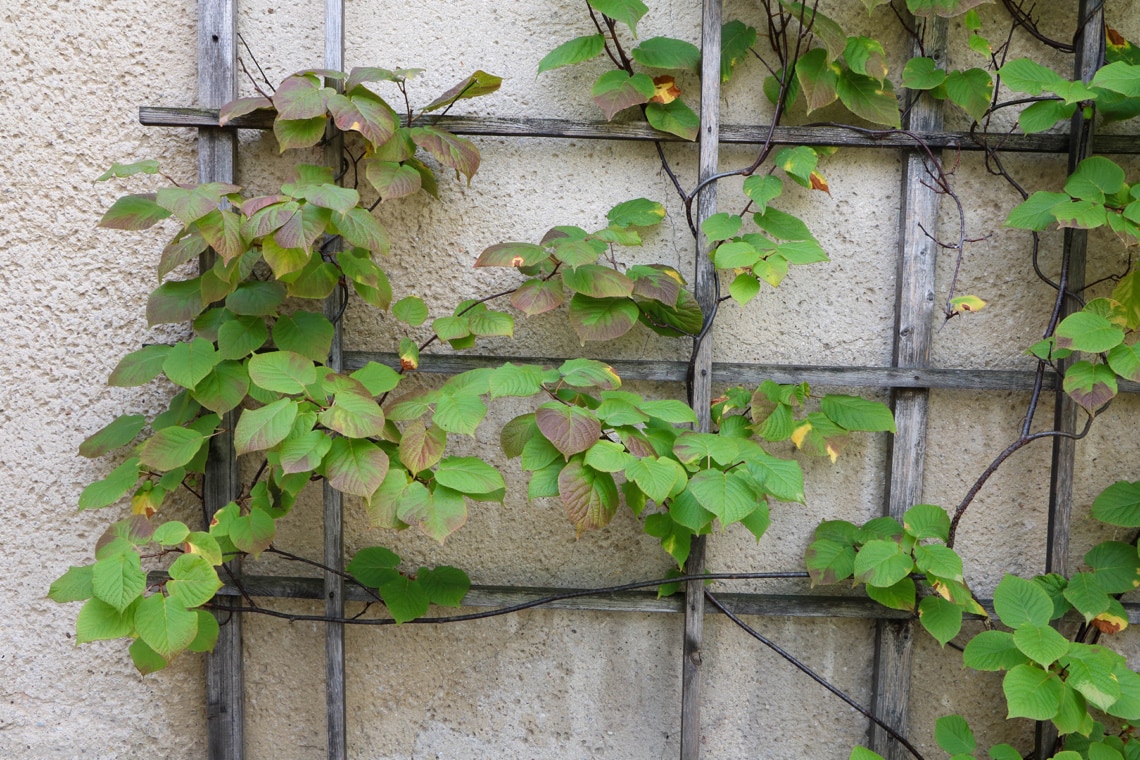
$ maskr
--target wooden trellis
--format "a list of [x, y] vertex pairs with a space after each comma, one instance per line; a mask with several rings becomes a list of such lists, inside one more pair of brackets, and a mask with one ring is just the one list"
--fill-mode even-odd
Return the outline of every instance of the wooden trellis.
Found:
[[[758, 383], [763, 380], [890, 390], [898, 431], [891, 443], [889, 482], [883, 512], [897, 517], [922, 498], [928, 392], [932, 389], [1031, 390], [1035, 380], [1034, 372], [929, 368], [937, 244], [923, 232], [937, 225], [939, 194], [925, 183], [924, 155], [913, 137], [897, 133], [855, 133], [831, 127], [781, 127], [774, 130], [774, 143], [896, 149], [903, 154], [893, 357], [890, 367], [841, 367], [714, 363], [712, 340], [705, 339], [696, 363], [692, 403], [707, 431], [711, 387], [715, 382]], [[271, 129], [271, 117], [259, 112], [233, 120], [225, 130], [217, 127], [217, 108], [237, 97], [236, 0], [199, 0], [199, 108], [142, 108], [139, 121], [149, 126], [199, 127], [199, 177], [201, 182], [234, 182], [238, 128]], [[739, 615], [864, 618], [877, 620], [874, 712], [905, 736], [913, 617], [863, 598], [726, 593], [718, 595]], [[681, 723], [681, 760], [699, 758], [703, 583], [691, 582], [685, 598], [658, 599], [652, 591], [563, 599], [549, 607], [618, 612], [684, 612]], [[229, 614], [207, 668], [208, 757], [216, 759], [244, 757], [241, 615]], [[721, 126], [719, 120], [721, 0], [703, 0], [700, 179], [716, 174], [720, 144], [760, 144], [768, 137], [767, 125]], [[641, 141], [674, 139], [644, 125], [538, 119], [444, 117], [441, 124], [455, 134]], [[1066, 573], [1075, 442], [1060, 436], [1054, 439], [1046, 571]], [[365, 600], [363, 589], [345, 585], [339, 575], [326, 573], [324, 579], [242, 576], [243, 589], [252, 596], [324, 599], [326, 615], [343, 618], [345, 600]], [[347, 758], [344, 625], [326, 624], [327, 744], [329, 758]], [[1077, 110], [1068, 135], [1001, 136], [1002, 151], [1069, 155], [1069, 170], [1092, 152], [1092, 127]], [[238, 496], [238, 476], [231, 433], [212, 437], [205, 489], [206, 508], [214, 512]], [[941, 104], [921, 98], [908, 113], [908, 130], [932, 149], [983, 150], [983, 141], [969, 134], [942, 131]], [[1094, 0], [1080, 0], [1075, 78], [1089, 81], [1102, 60], [1104, 8]], [[464, 606], [501, 606], [539, 599], [568, 589], [480, 586], [471, 588]], [[324, 565], [338, 569], [344, 566], [340, 493], [325, 485]], [[610, 362], [622, 378], [684, 382], [688, 367], [684, 362], [620, 360]], [[325, 68], [344, 70], [344, 0], [325, 0]], [[500, 362], [492, 356], [423, 356], [420, 372], [451, 374]], [[398, 365], [395, 354], [343, 351], [339, 321], [329, 366], [353, 370], [373, 360]], [[1065, 230], [1064, 255], [1071, 288], [1083, 285], [1085, 231]], [[715, 297], [712, 265], [705, 249], [699, 248], [694, 283], [695, 298], [707, 309]], [[1074, 431], [1078, 412], [1050, 373], [1044, 387], [1056, 393], [1056, 429]], [[1096, 141], [1100, 152], [1140, 154], [1140, 138], [1107, 135]], [[938, 58], [945, 50], [946, 22], [929, 23], [926, 54]], [[871, 747], [892, 760], [907, 755], [876, 726]], [[698, 219], [716, 213], [716, 182], [700, 191]], [[701, 569], [704, 539], [694, 540], [690, 567]], [[339, 167], [341, 146], [333, 141], [326, 150], [326, 162]], [[1040, 724], [1037, 747], [1051, 746], [1051, 724]], [[1132, 623], [1140, 622], [1140, 605], [1126, 604]], [[342, 309], [335, 294], [325, 307], [334, 316]], [[1120, 392], [1140, 392], [1139, 384], [1120, 382]], [[218, 595], [233, 598], [240, 591], [228, 585]], [[515, 360], [549, 363], [549, 356]]]

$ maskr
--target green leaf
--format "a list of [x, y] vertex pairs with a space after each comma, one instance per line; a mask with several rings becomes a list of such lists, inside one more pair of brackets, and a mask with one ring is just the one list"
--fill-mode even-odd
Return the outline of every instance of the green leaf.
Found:
[[1067, 180], [1063, 190], [1072, 197], [1103, 204], [1106, 197], [1118, 193], [1124, 186], [1125, 174], [1123, 169], [1113, 161], [1103, 156], [1092, 156], [1081, 161], [1076, 170]]
[[168, 521], [154, 530], [153, 541], [163, 546], [175, 546], [184, 543], [190, 532], [188, 527], [183, 523], [179, 521]]
[[396, 388], [402, 376], [390, 367], [370, 360], [365, 366], [349, 375], [359, 382], [374, 396], [380, 395]]
[[726, 82], [730, 79], [736, 64], [746, 57], [749, 50], [757, 41], [757, 30], [738, 20], [732, 20], [722, 26], [721, 43], [721, 82]]
[[171, 215], [169, 211], [162, 207], [155, 201], [156, 195], [152, 193], [123, 196], [116, 201], [100, 220], [98, 227], [134, 231], [147, 229]]
[[976, 670], [987, 671], [1007, 670], [1027, 662], [1027, 658], [1017, 647], [1012, 634], [1000, 631], [983, 631], [972, 638], [965, 648], [963, 655], [963, 662], [965, 666]]
[[313, 147], [323, 139], [326, 119], [322, 116], [306, 119], [291, 119], [275, 118], [273, 125], [273, 131], [279, 146], [279, 152], [283, 153], [288, 149]]
[[184, 650], [195, 640], [198, 628], [198, 617], [196, 613], [187, 610], [180, 602], [158, 593], [142, 600], [135, 611], [134, 622], [141, 639], [157, 653], [167, 659]]
[[1007, 574], [994, 590], [994, 605], [996, 613], [1005, 625], [1015, 629], [1026, 624], [1041, 626], [1047, 626], [1052, 616], [1053, 604], [1046, 592], [1036, 584], [1028, 580]]
[[126, 178], [140, 173], [155, 174], [159, 172], [159, 163], [154, 160], [142, 160], [124, 165], [115, 161], [110, 168], [95, 180], [97, 182], [105, 181], [111, 178]]
[[419, 568], [416, 579], [427, 593], [432, 603], [443, 606], [457, 607], [461, 605], [470, 588], [470, 580], [464, 572], [456, 568], [448, 566], [440, 566], [434, 569], [423, 567]]
[[132, 387], [142, 385], [150, 381], [162, 371], [162, 366], [172, 347], [167, 345], [156, 344], [144, 347], [128, 354], [120, 360], [108, 379], [108, 385], [118, 387]]
[[427, 591], [416, 581], [398, 574], [386, 580], [379, 587], [379, 592], [393, 618], [400, 624], [423, 616], [429, 609], [431, 600]]
[[821, 399], [821, 409], [828, 418], [845, 429], [855, 431], [887, 431], [892, 433], [896, 431], [894, 420], [889, 408], [880, 402], [871, 401], [853, 396], [828, 394]]
[[612, 476], [608, 473], [597, 471], [585, 465], [580, 456], [574, 456], [561, 471], [558, 477], [558, 492], [568, 517], [580, 535], [584, 531], [603, 527], [609, 523], [618, 508], [618, 491]]
[[327, 361], [334, 334], [334, 328], [331, 322], [321, 314], [308, 311], [300, 311], [279, 317], [273, 327], [273, 340], [279, 350], [300, 355], [315, 362], [323, 362]]
[[1092, 505], [1091, 516], [1096, 519], [1108, 524], [1124, 527], [1140, 527], [1140, 481], [1134, 482], [1129, 482], [1121, 480], [1114, 483], [1097, 496]]
[[135, 639], [128, 649], [135, 667], [143, 676], [164, 669], [169, 663], [141, 639]]
[[122, 612], [107, 603], [92, 597], [81, 608], [76, 621], [76, 643], [81, 644], [95, 641], [119, 638], [131, 635], [134, 630], [134, 614], [138, 605], [133, 606]]
[[882, 756], [872, 751], [861, 746], [853, 747], [849, 756], [848, 760], [885, 760]]
[[134, 551], [126, 551], [98, 560], [93, 567], [91, 579], [91, 586], [94, 597], [108, 604], [120, 613], [124, 612], [132, 603], [142, 595], [146, 588], [146, 576], [140, 565], [140, 555]]
[[953, 71], [948, 74], [945, 85], [948, 98], [961, 107], [976, 121], [980, 121], [984, 116], [990, 105], [993, 89], [993, 81], [989, 73], [979, 68], [974, 68], [963, 71]]
[[1134, 382], [1140, 382], [1140, 351], [1136, 345], [1121, 344], [1110, 349], [1107, 356], [1108, 365], [1116, 374], [1127, 380]]
[[919, 571], [944, 579], [954, 580], [961, 582], [963, 578], [962, 560], [953, 549], [945, 546], [933, 545], [916, 545], [913, 550], [915, 564]]
[[477, 457], [447, 457], [441, 461], [435, 472], [436, 482], [446, 487], [467, 495], [492, 493], [506, 488], [502, 476], [495, 468]]
[[1096, 583], [1106, 592], [1111, 594], [1124, 593], [1131, 591], [1140, 586], [1140, 559], [1134, 546], [1121, 542], [1107, 541], [1099, 544], [1085, 555], [1084, 560], [1093, 570]]
[[1019, 114], [1018, 122], [1020, 127], [1025, 134], [1032, 134], [1048, 130], [1060, 121], [1068, 120], [1075, 111], [1076, 105], [1053, 100], [1032, 103]]
[[[602, 34], [595, 34], [575, 38], [559, 46], [543, 57], [538, 66], [538, 74], [564, 66], [580, 63], [594, 58], [601, 54], [604, 48], [604, 38]], [[632, 54], [637, 58], [637, 48]]]
[[1038, 191], [1013, 209], [1005, 222], [1007, 226], [1025, 230], [1043, 231], [1051, 224], [1056, 223], [1056, 218], [1052, 211], [1059, 203], [1066, 202], [1070, 199], [1067, 194]]
[[[701, 56], [699, 48], [686, 41], [665, 37], [653, 37], [642, 42], [632, 50], [631, 54], [634, 60], [643, 65], [655, 68], [688, 70], [695, 73], [699, 72]], [[597, 53], [601, 52], [601, 43]]]
[[377, 546], [364, 548], [357, 552], [345, 569], [357, 579], [363, 585], [374, 588], [379, 588], [380, 584], [392, 578], [395, 573], [394, 569], [399, 565], [400, 558], [387, 548]]
[[782, 182], [778, 177], [770, 175], [748, 177], [744, 182], [743, 191], [753, 202], [761, 215], [767, 211], [767, 204], [782, 194], [783, 187]]
[[483, 96], [498, 91], [503, 78], [478, 70], [435, 99], [421, 110], [428, 112], [449, 106], [459, 100]]
[[52, 582], [47, 597], [58, 603], [63, 603], [77, 601], [84, 601], [93, 597], [93, 565], [85, 566], [70, 566], [68, 570], [64, 575]]
[[892, 85], [888, 80], [879, 81], [871, 77], [860, 75], [845, 69], [839, 76], [836, 85], [836, 90], [841, 101], [853, 114], [873, 123], [897, 128], [901, 126], [899, 109]]
[[345, 438], [336, 438], [332, 442], [330, 449], [324, 460], [325, 473], [333, 487], [344, 493], [370, 498], [380, 486], [387, 474], [389, 467], [389, 459], [385, 452], [368, 440]]
[[593, 298], [580, 294], [575, 294], [571, 300], [569, 311], [569, 321], [582, 342], [611, 340], [627, 333], [638, 320], [639, 310], [637, 305], [626, 298]]
[[[895, 584], [886, 588], [870, 585], [865, 586], [868, 596], [879, 603], [889, 608], [910, 611], [915, 610], [916, 598], [916, 588], [913, 580], [907, 577]], [[854, 558], [854, 551], [851, 547], [847, 547], [850, 551], [852, 562]]]
[[199, 554], [183, 554], [169, 567], [170, 581], [165, 585], [170, 598], [180, 603], [187, 608], [200, 606], [210, 600], [222, 585], [214, 566]]
[[458, 393], [453, 395], [445, 395], [438, 402], [432, 419], [434, 423], [447, 432], [473, 436], [480, 423], [487, 412], [487, 408], [479, 399], [477, 395], [470, 393]]
[[774, 208], [769, 207], [764, 213], [755, 214], [752, 219], [760, 228], [778, 239], [796, 241], [815, 240], [804, 222], [798, 218]]
[[157, 431], [141, 446], [139, 460], [144, 466], [157, 471], [166, 471], [181, 467], [191, 462], [206, 440], [206, 436], [195, 430], [172, 425]]
[[847, 37], [842, 28], [835, 21], [816, 10], [814, 4], [805, 4], [788, 0], [780, 0], [780, 3], [801, 26], [808, 30], [825, 45], [830, 61], [843, 55], [847, 42]]
[[1070, 366], [1066, 372], [1063, 383], [1064, 390], [1075, 402], [1091, 412], [1094, 412], [1117, 395], [1118, 387], [1115, 373], [1106, 365], [1080, 361]]
[[[805, 554], [805, 565], [811, 579], [812, 586], [834, 584], [853, 575], [856, 554], [855, 549], [849, 542], [842, 542], [826, 538], [818, 538], [808, 548]], [[912, 584], [911, 605], [909, 609], [913, 609], [913, 581]]]
[[678, 136], [685, 140], [694, 141], [699, 136], [700, 118], [687, 104], [678, 98], [668, 103], [650, 102], [646, 108], [646, 117], [649, 124], [657, 130]]
[[[386, 255], [390, 249], [391, 243], [388, 233], [369, 211], [363, 208], [354, 208], [335, 221], [336, 228], [348, 243], [373, 254]], [[347, 251], [338, 255], [338, 262], [345, 273], [351, 275], [348, 269], [353, 262], [345, 261], [353, 256]], [[478, 165], [477, 153], [473, 164]]]
[[745, 465], [755, 480], [767, 494], [781, 501], [800, 503], [805, 503], [803, 472], [798, 462], [794, 460], [780, 458], [769, 455], [762, 451], [751, 451]]
[[198, 383], [192, 393], [193, 398], [209, 410], [219, 414], [223, 414], [237, 407], [245, 399], [249, 389], [249, 378], [245, 368], [239, 361], [225, 361], [219, 363], [210, 373]]
[[268, 316], [275, 315], [286, 295], [285, 287], [280, 282], [264, 281], [252, 281], [243, 283], [225, 299], [226, 307], [235, 314], [254, 316]]
[[254, 410], [244, 410], [239, 419], [235, 429], [234, 440], [236, 455], [240, 456], [249, 452], [269, 449], [281, 442], [288, 436], [298, 412], [296, 401], [286, 398], [271, 403], [264, 407]]
[[177, 323], [191, 321], [201, 313], [205, 306], [203, 302], [200, 277], [185, 281], [167, 281], [152, 292], [148, 298], [146, 310], [148, 325], [153, 326], [160, 324]]
[[628, 26], [636, 39], [636, 26], [638, 22], [648, 11], [648, 7], [640, 0], [588, 0], [589, 5], [596, 10], [609, 17]]
[[316, 382], [317, 376], [312, 360], [291, 351], [280, 350], [253, 355], [249, 360], [248, 369], [250, 379], [261, 388], [272, 392], [290, 394], [299, 394], [305, 392], [306, 387]]
[[967, 754], [972, 755], [976, 749], [976, 740], [973, 732], [964, 718], [956, 714], [941, 717], [936, 720], [935, 738], [940, 747], [946, 752], [952, 755], [961, 754]]
[[934, 538], [944, 541], [948, 539], [950, 524], [950, 519], [946, 511], [939, 506], [927, 504], [920, 504], [911, 508], [904, 514], [903, 525], [906, 532], [916, 539]]
[[666, 214], [665, 208], [661, 203], [643, 198], [638, 198], [622, 202], [613, 207], [607, 214], [608, 220], [614, 225], [621, 227], [637, 226], [642, 227], [648, 227], [655, 226], [663, 220]]
[[421, 532], [442, 544], [447, 537], [465, 524], [468, 514], [465, 500], [459, 492], [438, 485], [431, 491], [416, 489], [420, 497], [402, 500], [396, 515], [401, 521], [418, 526]]
[[747, 478], [736, 472], [722, 472], [718, 470], [702, 470], [690, 479], [688, 487], [701, 506], [719, 518], [724, 526], [740, 521], [757, 509], [760, 501]]
[[946, 80], [947, 76], [946, 72], [938, 67], [936, 62], [932, 58], [926, 57], [917, 57], [909, 59], [904, 67], [902, 76], [903, 86], [912, 90], [932, 90], [943, 84]]
[[654, 83], [648, 75], [639, 73], [631, 75], [621, 69], [606, 72], [596, 82], [591, 91], [592, 98], [605, 115], [608, 122], [612, 120], [617, 113], [627, 108], [649, 102], [655, 93]]
[[190, 342], [177, 343], [168, 353], [163, 363], [163, 371], [172, 382], [185, 388], [193, 390], [199, 382], [209, 374], [221, 359], [210, 342], [202, 338], [195, 338]]
[[873, 39], [860, 36], [852, 36], [847, 38], [843, 54], [844, 59], [852, 71], [875, 79], [882, 80], [886, 78], [888, 71], [886, 63], [886, 53], [881, 43]]
[[1058, 677], [1033, 665], [1018, 665], [1010, 670], [1003, 680], [1003, 689], [1008, 705], [1008, 718], [1022, 717], [1038, 720], [1050, 720], [1056, 715], [1060, 707], [1063, 685]]
[[1098, 69], [1091, 82], [1092, 86], [1099, 87], [1133, 98], [1140, 97], [1140, 66], [1134, 65], [1122, 61], [1118, 61]]
[[392, 310], [393, 316], [413, 327], [421, 325], [426, 320], [429, 315], [428, 308], [422, 299], [414, 296], [408, 296], [398, 301], [393, 305]]
[[1110, 598], [1091, 573], [1076, 573], [1070, 579], [1064, 591], [1064, 596], [1085, 618], [1086, 623], [1109, 608]]
[[220, 631], [219, 624], [213, 614], [205, 610], [195, 610], [198, 620], [198, 629], [194, 640], [188, 645], [187, 650], [195, 652], [211, 652], [215, 648]]
[[1035, 96], [1040, 95], [1043, 91], [1056, 92], [1057, 87], [1068, 81], [1052, 70], [1030, 59], [1020, 58], [1007, 62], [998, 72], [1006, 86], [1016, 92], [1022, 92]]
[[272, 517], [266, 511], [255, 507], [248, 514], [234, 517], [228, 526], [228, 537], [239, 550], [255, 555], [265, 550], [272, 542], [275, 536], [275, 523]]
[[1104, 206], [1094, 201], [1065, 201], [1058, 204], [1049, 210], [1062, 228], [1093, 229], [1107, 224], [1106, 210]]
[[258, 317], [248, 316], [240, 316], [225, 322], [218, 330], [218, 350], [219, 358], [223, 360], [234, 360], [243, 359], [263, 345], [268, 338], [269, 333], [264, 320]]
[[141, 430], [145, 424], [145, 417], [141, 415], [121, 415], [103, 428], [85, 439], [79, 446], [79, 454], [84, 457], [95, 458], [131, 442]]
[[882, 587], [889, 587], [900, 581], [913, 570], [913, 563], [909, 554], [903, 551], [898, 543], [888, 540], [872, 540], [865, 543], [856, 556], [854, 570], [855, 580]]
[[1069, 649], [1069, 641], [1049, 625], [1042, 625], [1025, 624], [1017, 628], [1013, 635], [1014, 642], [1018, 649], [1029, 658], [1044, 668], [1048, 668], [1054, 662], [1067, 653]]

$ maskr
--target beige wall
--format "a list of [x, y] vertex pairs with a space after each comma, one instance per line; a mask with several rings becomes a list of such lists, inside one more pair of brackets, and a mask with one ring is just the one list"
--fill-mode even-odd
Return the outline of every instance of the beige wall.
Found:
[[[137, 126], [137, 106], [195, 103], [195, 2], [14, 3], [0, 10], [0, 67], [7, 73], [0, 108], [4, 158], [0, 163], [0, 357], [0, 537], [5, 567], [0, 580], [0, 758], [204, 757], [202, 657], [183, 655], [164, 673], [138, 677], [121, 642], [72, 646], [76, 607], [46, 601], [47, 585], [70, 565], [89, 562], [94, 540], [121, 510], [77, 514], [79, 490], [116, 464], [75, 457], [77, 443], [124, 410], [157, 410], [167, 388], [108, 389], [103, 381], [122, 353], [178, 332], [146, 329], [143, 312], [163, 234], [98, 231], [94, 224], [120, 188], [91, 181], [112, 162], [156, 157], [176, 179], [195, 176], [193, 133]], [[450, 627], [359, 628], [348, 632], [350, 756], [373, 758], [654, 758], [676, 756], [681, 620], [675, 616], [540, 611]], [[537, 239], [552, 224], [600, 225], [611, 205], [637, 195], [665, 201], [671, 216], [630, 259], [692, 268], [692, 248], [676, 199], [649, 146], [589, 141], [479, 139], [484, 165], [470, 189], [442, 176], [443, 200], [414, 199], [378, 212], [396, 240], [388, 270], [398, 295], [422, 295], [439, 317], [462, 290], [485, 292], [511, 278], [469, 268], [475, 254], [496, 241]], [[832, 264], [799, 270], [747, 309], [725, 308], [715, 333], [718, 360], [882, 366], [890, 357], [899, 160], [896, 154], [847, 149], [824, 163], [832, 195], [790, 193], [832, 255]], [[423, 0], [396, 14], [388, 3], [348, 0], [348, 65], [427, 66], [415, 90], [422, 103], [476, 67], [507, 77], [501, 92], [465, 106], [472, 113], [596, 119], [587, 95], [593, 69], [577, 66], [534, 78], [538, 59], [562, 40], [587, 32], [578, 1]], [[605, 530], [577, 538], [555, 502], [531, 503], [516, 488], [503, 505], [477, 505], [467, 526], [441, 547], [417, 534], [389, 535], [369, 528], [358, 504], [349, 502], [347, 547], [385, 543], [411, 562], [459, 564], [480, 584], [602, 585], [659, 576], [670, 563], [627, 511]], [[863, 736], [866, 721], [718, 617], [706, 622], [704, 742], [707, 758], [842, 758]], [[1024, 236], [997, 228], [1015, 197], [966, 156], [957, 174], [972, 230], [998, 230], [969, 251], [962, 285], [992, 303], [986, 311], [938, 330], [933, 353], [936, 366], [1030, 367], [1021, 350], [1039, 332], [1051, 293], [1032, 281]], [[247, 625], [247, 705], [250, 758], [319, 758], [325, 753], [321, 628], [254, 618]], [[711, 538], [710, 567], [716, 570], [798, 570], [811, 530], [824, 516], [863, 521], [881, 509], [886, 439], [866, 435], [853, 442], [837, 465], [806, 459], [808, 506], [774, 504], [772, 530], [759, 544], [737, 529]], [[1042, 568], [1049, 452], [1043, 446], [1024, 452], [985, 489], [963, 526], [960, 545], [975, 592], [987, 597], [1004, 572], [1034, 573]], [[992, 457], [1017, 433], [1024, 393], [932, 392], [926, 500], [952, 507]], [[913, 690], [914, 742], [931, 749], [933, 720], [963, 710], [987, 742], [1026, 737], [1026, 723], [1005, 724], [994, 674], [963, 674], [958, 653], [919, 636]], [[868, 698], [874, 633], [871, 623], [847, 620], [755, 618], [753, 624], [862, 702]], [[1135, 443], [1138, 401], [1123, 398], [1079, 447], [1074, 562], [1106, 533], [1083, 517], [1094, 495], [1113, 479], [1140, 479]], [[273, 80], [321, 62], [320, 3], [242, 2], [238, 27]], [[683, 358], [686, 347], [636, 330], [614, 343], [581, 347], [558, 314], [518, 324], [517, 340], [488, 344], [488, 349], [521, 355]], [[669, 34], [696, 41], [699, 16], [694, 0], [656, 0], [641, 36]], [[243, 134], [240, 182], [263, 187], [283, 170], [271, 136]], [[394, 321], [354, 302], [347, 314], [349, 348], [390, 351]], [[320, 552], [314, 497], [281, 526], [281, 545], [315, 556]], [[1034, 189], [1049, 187], [1063, 175], [1061, 159], [1015, 158], [1009, 164]], [[768, 107], [753, 91], [729, 87], [724, 122], [764, 121]], [[457, 443], [460, 453], [491, 442], [516, 409], [498, 403], [474, 441]], [[849, 30], [901, 40], [850, 2]], [[1113, 1], [1113, 24], [1140, 37], [1135, 4]], [[670, 146], [680, 172], [691, 179], [696, 167], [693, 147]], [[680, 387], [633, 383], [641, 393], [681, 397]], [[733, 0], [726, 15], [756, 20], [755, 4]], [[723, 151], [724, 168], [748, 162], [748, 150], [732, 147]], [[1139, 665], [1137, 638], [1127, 633], [1116, 642]], [[741, 206], [736, 188], [727, 182], [720, 196], [727, 209]], [[1047, 261], [1055, 261], [1061, 236], [1047, 234]], [[757, 591], [783, 587], [740, 583], [716, 588]], [[512, 485], [524, 477], [513, 461], [502, 465]], [[263, 560], [250, 571], [299, 571]], [[280, 603], [283, 609], [315, 611], [304, 603]], [[744, 74], [760, 76], [759, 63], [748, 61]]]

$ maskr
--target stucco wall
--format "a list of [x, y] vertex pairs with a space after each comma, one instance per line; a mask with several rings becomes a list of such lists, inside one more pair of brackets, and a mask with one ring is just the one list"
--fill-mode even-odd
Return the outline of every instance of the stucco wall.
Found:
[[[75, 457], [77, 443], [125, 409], [155, 411], [164, 403], [168, 388], [110, 389], [103, 382], [120, 355], [176, 331], [147, 330], [143, 313], [164, 230], [127, 234], [94, 229], [119, 187], [91, 182], [112, 162], [156, 157], [174, 178], [194, 178], [193, 131], [138, 127], [137, 106], [195, 103], [195, 3], [120, 0], [75, 4], [13, 1], [0, 10], [0, 65], [7, 74], [0, 110], [4, 157], [0, 162], [0, 508], [4, 569], [0, 585], [0, 758], [203, 757], [204, 751], [203, 658], [186, 654], [158, 675], [138, 676], [120, 641], [73, 647], [76, 608], [46, 601], [47, 586], [71, 564], [85, 564], [111, 513], [76, 513], [79, 490], [116, 464]], [[538, 611], [451, 627], [360, 628], [348, 631], [350, 757], [658, 758], [677, 754], [681, 621], [678, 616]], [[650, 146], [592, 141], [478, 139], [484, 165], [469, 189], [441, 175], [442, 200], [418, 198], [377, 211], [395, 240], [388, 270], [398, 295], [420, 294], [438, 316], [451, 309], [456, 291], [487, 291], [511, 277], [469, 268], [478, 251], [501, 240], [536, 240], [552, 224], [600, 225], [612, 204], [642, 195], [666, 202], [670, 216], [630, 258], [692, 268], [693, 250], [678, 204]], [[832, 194], [789, 192], [792, 210], [805, 210], [833, 262], [796, 271], [744, 311], [726, 304], [714, 335], [718, 360], [879, 366], [890, 362], [900, 161], [896, 153], [848, 149], [824, 162]], [[348, 0], [348, 65], [426, 66], [414, 89], [422, 103], [476, 67], [506, 76], [501, 92], [455, 110], [506, 116], [597, 117], [586, 95], [595, 69], [574, 66], [535, 78], [536, 62], [554, 45], [587, 31], [579, 3], [555, 0], [487, 4], [478, 0], [424, 0], [396, 13], [387, 2]], [[660, 576], [671, 563], [626, 510], [607, 529], [577, 538], [554, 501], [529, 503], [517, 488], [503, 505], [478, 504], [467, 525], [442, 547], [414, 532], [395, 536], [369, 529], [359, 504], [349, 501], [347, 548], [384, 542], [411, 562], [457, 564], [477, 583], [599, 585]], [[717, 616], [706, 621], [704, 748], [709, 758], [841, 758], [863, 737], [866, 721]], [[992, 302], [986, 311], [939, 328], [933, 347], [936, 366], [1030, 367], [1020, 348], [1035, 340], [1052, 301], [1049, 290], [1032, 279], [1024, 235], [998, 229], [1015, 197], [968, 155], [956, 174], [972, 230], [996, 233], [969, 250], [962, 287]], [[319, 758], [325, 753], [321, 628], [254, 617], [247, 626], [247, 709], [250, 758]], [[836, 464], [804, 458], [808, 506], [774, 504], [771, 532], [758, 544], [740, 530], [712, 536], [709, 563], [713, 570], [798, 570], [811, 530], [823, 516], [863, 521], [882, 509], [886, 437], [860, 436]], [[1024, 452], [985, 489], [963, 524], [960, 545], [975, 593], [987, 597], [1004, 572], [1034, 573], [1042, 569], [1050, 452], [1043, 445]], [[925, 500], [952, 507], [993, 456], [1017, 433], [1025, 394], [934, 391], [932, 397]], [[910, 732], [919, 748], [931, 748], [934, 718], [961, 710], [986, 742], [1026, 738], [1027, 722], [1004, 723], [996, 674], [962, 673], [959, 654], [918, 636]], [[863, 620], [752, 618], [750, 622], [863, 703], [869, 698], [875, 628]], [[1140, 403], [1120, 398], [1079, 448], [1073, 562], [1107, 533], [1083, 517], [1092, 498], [1113, 479], [1140, 479], [1134, 438]], [[272, 80], [321, 62], [320, 3], [241, 2], [239, 29]], [[580, 346], [560, 314], [519, 322], [515, 341], [488, 342], [487, 349], [522, 355], [683, 358], [687, 347], [637, 329], [612, 344]], [[698, 40], [699, 4], [690, 0], [657, 0], [640, 28], [643, 37], [666, 34]], [[282, 171], [271, 135], [244, 133], [239, 183], [263, 187]], [[349, 348], [390, 351], [394, 321], [354, 302], [346, 316]], [[313, 493], [280, 528], [281, 546], [319, 555], [318, 509]], [[1007, 163], [1031, 190], [1055, 185], [1064, 172], [1061, 158], [1018, 157]], [[868, 18], [859, 2], [828, 3], [851, 31], [879, 36], [899, 50], [903, 35]], [[770, 109], [756, 91], [728, 88], [725, 123], [763, 122]], [[518, 412], [502, 402], [460, 454], [497, 439], [498, 425]], [[1131, 37], [1140, 36], [1135, 3], [1112, 3], [1112, 22]], [[680, 173], [693, 183], [695, 148], [669, 146]], [[680, 386], [631, 383], [638, 392], [679, 399]], [[758, 19], [754, 3], [732, 0], [725, 16]], [[721, 154], [724, 168], [750, 161], [748, 150], [730, 146]], [[1140, 641], [1128, 632], [1115, 642], [1139, 665]], [[1055, 263], [1061, 235], [1046, 234], [1046, 261]], [[498, 462], [513, 485], [523, 482], [517, 462]], [[250, 572], [299, 570], [262, 559]], [[720, 193], [728, 209], [741, 197], [730, 181]], [[1071, 13], [1048, 20], [1057, 33], [1072, 26]], [[771, 590], [781, 586], [738, 583], [718, 589]], [[759, 62], [748, 60], [741, 79], [761, 75]], [[951, 273], [947, 258], [939, 269], [942, 293]], [[284, 610], [315, 611], [305, 603], [279, 603]], [[951, 43], [962, 47], [965, 33], [954, 23]], [[1063, 72], [1064, 58], [1042, 58]]]

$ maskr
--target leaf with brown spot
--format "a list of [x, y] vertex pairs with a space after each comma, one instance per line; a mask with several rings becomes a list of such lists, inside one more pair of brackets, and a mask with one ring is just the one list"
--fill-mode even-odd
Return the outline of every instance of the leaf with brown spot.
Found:
[[654, 95], [650, 98], [650, 102], [664, 104], [670, 103], [681, 95], [681, 89], [676, 85], [675, 78], [669, 75], [655, 77], [653, 80], [655, 90]]

